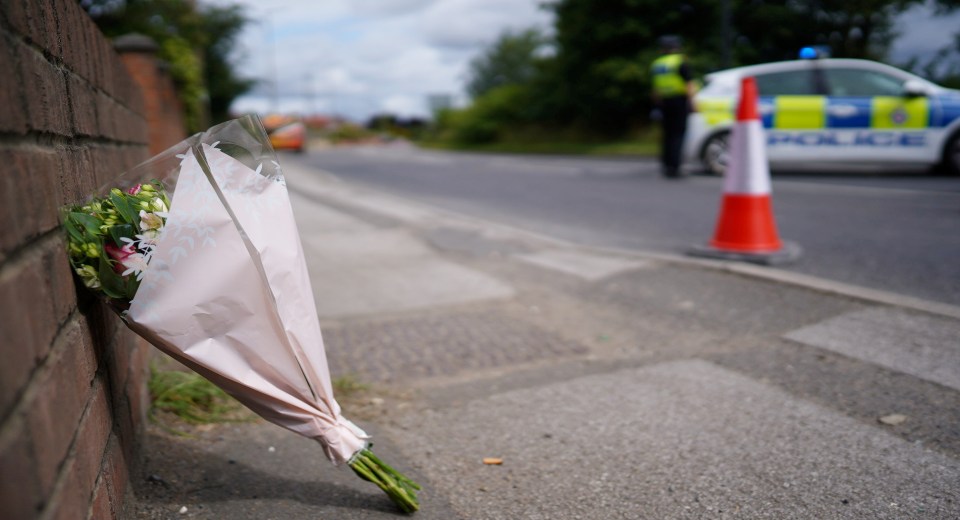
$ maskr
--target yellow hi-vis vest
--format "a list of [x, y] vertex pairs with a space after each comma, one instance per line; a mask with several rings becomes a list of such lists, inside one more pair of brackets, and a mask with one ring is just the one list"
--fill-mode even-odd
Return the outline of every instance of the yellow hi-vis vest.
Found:
[[679, 73], [679, 70], [684, 61], [683, 54], [669, 54], [661, 57], [654, 61], [651, 67], [651, 71], [653, 78], [653, 89], [660, 97], [669, 97], [686, 95], [686, 83], [683, 78]]

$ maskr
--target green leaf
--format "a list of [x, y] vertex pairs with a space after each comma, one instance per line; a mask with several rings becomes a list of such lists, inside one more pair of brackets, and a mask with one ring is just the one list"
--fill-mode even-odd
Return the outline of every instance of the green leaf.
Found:
[[84, 213], [74, 212], [70, 212], [69, 218], [84, 228], [89, 236], [84, 238], [92, 238], [100, 236], [102, 233], [100, 230], [101, 221], [95, 217]]
[[124, 299], [128, 301], [133, 299], [139, 287], [140, 283], [135, 275], [131, 275], [126, 278], [125, 293]]
[[118, 225], [110, 226], [109, 230], [111, 237], [116, 245], [122, 248], [127, 244], [120, 239], [123, 238], [133, 238], [135, 235], [135, 231], [134, 226], [127, 224], [122, 224]]
[[110, 199], [121, 216], [128, 224], [139, 224], [139, 212], [129, 201], [126, 197], [111, 193]]
[[84, 242], [84, 239], [82, 229], [79, 224], [70, 218], [69, 218], [64, 221], [64, 228], [73, 242], [82, 243]]
[[126, 285], [122, 277], [114, 271], [111, 261], [102, 256], [100, 260], [99, 269], [99, 276], [101, 284], [101, 288], [106, 295], [112, 298], [120, 300], [126, 300]]

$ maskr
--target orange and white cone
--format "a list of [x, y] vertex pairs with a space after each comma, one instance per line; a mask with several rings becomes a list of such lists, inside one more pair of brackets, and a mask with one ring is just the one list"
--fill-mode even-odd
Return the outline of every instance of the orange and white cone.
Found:
[[750, 76], [742, 79], [740, 101], [737, 113], [737, 120], [731, 134], [730, 158], [724, 179], [724, 193], [714, 238], [708, 245], [695, 247], [689, 252], [695, 255], [768, 264], [787, 263], [799, 257], [800, 249], [796, 244], [782, 241], [778, 237], [772, 209], [770, 173], [766, 156], [764, 132], [758, 110], [758, 94], [755, 79]]

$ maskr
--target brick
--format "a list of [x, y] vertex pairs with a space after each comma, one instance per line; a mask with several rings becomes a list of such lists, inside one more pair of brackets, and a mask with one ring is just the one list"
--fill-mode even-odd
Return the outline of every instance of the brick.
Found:
[[33, 130], [62, 135], [69, 135], [70, 131], [69, 105], [67, 99], [66, 81], [63, 72], [57, 67], [49, 62], [39, 53], [29, 50], [20, 53], [19, 68], [19, 75], [26, 91], [32, 95], [25, 96], [29, 127]]
[[105, 385], [98, 383], [95, 387], [92, 397], [82, 420], [74, 443], [73, 456], [69, 479], [70, 485], [85, 490], [92, 490], [100, 473], [107, 443], [111, 435], [112, 423], [112, 415], [110, 411]]
[[0, 442], [0, 466], [3, 476], [0, 480], [0, 503], [3, 509], [4, 517], [9, 519], [34, 518], [42, 507], [44, 499], [41, 493], [34, 462], [30, 456], [32, 452], [32, 442], [27, 430], [22, 422], [16, 420], [4, 425], [4, 434]]
[[[27, 115], [23, 108], [25, 101], [22, 82], [17, 75], [8, 73], [0, 75], [0, 130], [13, 133], [22, 134], [27, 133], [28, 123]], [[0, 70], [7, 71], [13, 71], [17, 68], [14, 50], [22, 47], [0, 34]]]
[[57, 17], [57, 34], [61, 41], [62, 52], [61, 57], [66, 68], [83, 78], [89, 78], [93, 70], [89, 63], [89, 49], [84, 32], [81, 30], [80, 17], [71, 15], [70, 12], [75, 3], [64, 0], [54, 0]]
[[[125, 171], [130, 170], [139, 165], [148, 159], [149, 155], [147, 146], [129, 146], [124, 148], [124, 157], [123, 162]], [[155, 177], [158, 172], [154, 172], [150, 177]]]
[[116, 67], [114, 62], [119, 60], [119, 56], [114, 49], [111, 41], [104, 37], [95, 26], [92, 22], [87, 30], [94, 35], [92, 39], [94, 51], [96, 58], [96, 68], [94, 78], [97, 86], [108, 93], [113, 97], [117, 97], [118, 91], [118, 87], [122, 88], [121, 84], [122, 78], [115, 78]]
[[[113, 96], [122, 104], [132, 111], [138, 114], [145, 114], [144, 96], [139, 85], [135, 81], [133, 77], [128, 73], [128, 69], [122, 61], [122, 55], [118, 55], [118, 59], [112, 61], [113, 73], [115, 79]], [[158, 66], [154, 61], [154, 67]]]
[[111, 436], [111, 417], [105, 390], [102, 384], [96, 384], [93, 393], [81, 422], [73, 445], [72, 456], [66, 463], [64, 481], [51, 504], [48, 517], [66, 520], [86, 517], [93, 500], [93, 492], [102, 468], [106, 447]]
[[83, 317], [81, 323], [83, 327], [83, 333], [82, 338], [84, 342], [94, 353], [98, 360], [105, 360], [100, 365], [105, 366], [106, 360], [109, 356], [115, 342], [114, 338], [120, 321], [115, 312], [108, 307], [99, 297], [89, 292], [83, 293], [89, 298], [82, 298], [78, 303], [78, 307]]
[[0, 218], [9, 225], [0, 236], [0, 253], [4, 254], [21, 245], [29, 238], [46, 232], [58, 226], [58, 203], [56, 189], [56, 157], [40, 148], [19, 149], [0, 149], [0, 162], [5, 168], [4, 176], [0, 176], [0, 200], [3, 205], [0, 209]]
[[97, 93], [92, 86], [71, 73], [67, 78], [72, 120], [72, 133], [77, 136], [95, 136], [99, 135], [96, 100]]
[[3, 11], [13, 31], [52, 55], [59, 56], [60, 50], [57, 34], [57, 28], [55, 15], [53, 7], [49, 1], [37, 1], [35, 2], [0, 2], [0, 7]]
[[84, 341], [82, 331], [77, 323], [73, 322], [66, 328], [57, 342], [56, 351], [48, 362], [45, 372], [36, 383], [36, 394], [27, 407], [27, 422], [34, 439], [35, 449], [34, 455], [43, 494], [49, 494], [77, 430], [80, 417], [87, 404], [96, 367], [96, 359], [91, 345]]
[[149, 376], [149, 361], [153, 347], [144, 342], [135, 340], [131, 353], [128, 379], [125, 389], [125, 397], [129, 405], [129, 411], [134, 425], [138, 425], [145, 420], [150, 404], [150, 399], [147, 385]]
[[46, 519], [61, 520], [72, 520], [85, 517], [89, 509], [92, 490], [83, 488], [76, 484], [73, 473], [66, 474], [66, 481], [64, 485], [57, 488], [54, 495], [50, 499], [48, 504], [42, 516]]
[[147, 104], [149, 95], [144, 91], [157, 81], [152, 75], [158, 68], [158, 62], [153, 54], [140, 52], [125, 52], [118, 55], [117, 68], [114, 75], [118, 80], [114, 97], [130, 109], [139, 114], [145, 114], [148, 110]]
[[61, 205], [82, 203], [97, 188], [93, 153], [89, 147], [58, 147], [57, 152], [59, 179], [59, 201]]
[[133, 460], [126, 458], [116, 437], [112, 437], [108, 444], [104, 467], [103, 475], [106, 481], [110, 496], [112, 509], [116, 517], [123, 518], [124, 498], [128, 489], [128, 485], [130, 477], [128, 460]]
[[136, 113], [125, 107], [121, 106], [122, 130], [123, 140], [129, 143], [147, 144], [149, 140], [148, 135], [148, 126], [145, 118], [140, 114]]
[[34, 23], [33, 18], [33, 10], [28, 2], [1, 2], [0, 6], [8, 24], [15, 33], [24, 36], [28, 36], [32, 31], [31, 27]]
[[69, 0], [48, 0], [52, 3], [57, 14], [58, 34], [62, 44], [63, 58], [64, 65], [79, 76], [99, 88], [101, 80], [98, 69], [98, 54], [102, 52], [98, 44], [106, 41], [105, 37], [101, 34], [89, 16], [79, 6], [77, 2]]
[[107, 359], [107, 371], [110, 383], [112, 401], [118, 408], [118, 413], [125, 413], [125, 410], [120, 410], [118, 403], [123, 402], [127, 383], [129, 378], [130, 371], [130, 348], [122, 341], [116, 341], [113, 346]]
[[135, 455], [135, 449], [138, 443], [137, 434], [139, 426], [134, 421], [130, 408], [130, 404], [124, 394], [119, 401], [114, 401], [113, 403], [115, 414], [115, 422], [118, 445], [124, 457], [128, 460], [132, 460]]
[[[62, 48], [58, 30], [58, 12], [54, 2], [47, 0], [34, 2], [34, 7], [38, 15], [36, 19], [35, 29], [40, 32], [34, 35], [34, 39], [44, 52], [56, 59], [62, 59]], [[63, 16], [61, 12], [59, 16]]]
[[116, 104], [112, 99], [102, 92], [98, 92], [94, 99], [98, 125], [98, 135], [110, 139], [115, 139], [120, 132], [118, 118], [116, 114], [117, 110]]
[[4, 362], [0, 364], [0, 407], [4, 416], [21, 396], [24, 385], [41, 359], [45, 358], [58, 327], [46, 287], [42, 258], [42, 251], [29, 251], [16, 265], [6, 265], [0, 274], [0, 330], [4, 331], [4, 340], [7, 345]]
[[44, 260], [44, 270], [48, 276], [47, 281], [52, 302], [54, 319], [62, 325], [77, 306], [76, 296], [78, 287], [74, 277], [67, 257], [66, 246], [66, 239], [61, 235], [47, 250]]
[[101, 147], [103, 146], [90, 149], [94, 164], [95, 181], [97, 186], [103, 186], [112, 185], [116, 181], [118, 176], [124, 172], [125, 166], [121, 149], [114, 147]]
[[89, 512], [87, 516], [87, 520], [99, 520], [119, 518], [111, 509], [110, 497], [109, 490], [107, 486], [105, 476], [102, 474], [95, 484]]

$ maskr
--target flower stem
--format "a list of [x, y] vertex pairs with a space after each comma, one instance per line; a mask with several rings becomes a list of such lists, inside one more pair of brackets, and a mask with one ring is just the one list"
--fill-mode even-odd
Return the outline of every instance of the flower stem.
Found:
[[358, 476], [377, 485], [406, 513], [413, 513], [419, 509], [419, 502], [415, 491], [422, 488], [416, 483], [391, 467], [378, 458], [368, 449], [363, 449], [354, 456], [349, 465]]

